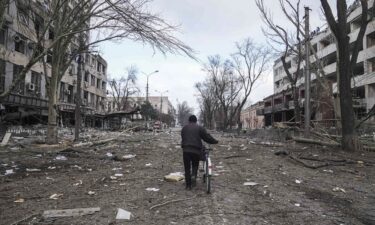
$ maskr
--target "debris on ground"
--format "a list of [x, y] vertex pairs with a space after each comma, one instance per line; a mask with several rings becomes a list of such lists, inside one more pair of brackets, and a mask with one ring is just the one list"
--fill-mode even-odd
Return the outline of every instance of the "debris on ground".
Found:
[[146, 191], [150, 191], [157, 192], [161, 189], [153, 188], [146, 188]]
[[132, 214], [131, 213], [131, 212], [125, 210], [120, 208], [118, 208], [118, 211], [116, 217], [117, 220], [130, 220]]
[[254, 182], [244, 182], [243, 185], [246, 186], [254, 186], [258, 185], [258, 183]]
[[180, 172], [176, 172], [174, 173], [170, 173], [170, 174], [165, 176], [164, 178], [166, 181], [177, 182], [183, 180], [185, 178], [183, 174]]
[[338, 187], [336, 187], [332, 189], [334, 192], [341, 192], [346, 193], [345, 189]]
[[7, 145], [12, 134], [13, 133], [7, 132], [4, 136], [0, 145], [1, 146], [6, 146]]
[[49, 198], [49, 199], [58, 200], [61, 196], [62, 198], [63, 194], [59, 194], [55, 193], [56, 194], [52, 194]]
[[78, 208], [72, 209], [54, 210], [48, 210], [43, 212], [43, 217], [46, 218], [65, 217], [71, 217], [87, 215], [93, 214], [100, 211], [100, 208], [98, 207], [94, 207], [96, 208]]

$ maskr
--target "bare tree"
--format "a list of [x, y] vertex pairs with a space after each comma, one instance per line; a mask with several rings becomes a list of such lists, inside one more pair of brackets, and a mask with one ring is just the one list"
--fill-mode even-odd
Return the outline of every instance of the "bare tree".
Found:
[[[32, 38], [36, 43], [36, 49], [23, 69], [18, 75], [15, 81], [8, 90], [1, 94], [0, 98], [4, 97], [12, 91], [18, 83], [24, 80], [26, 74], [33, 65], [44, 59], [47, 54], [51, 57], [51, 71], [45, 71], [46, 75], [50, 77], [48, 84], [48, 99], [49, 103], [47, 139], [47, 143], [57, 143], [57, 107], [58, 85], [69, 66], [79, 53], [104, 41], [113, 40], [117, 41], [125, 39], [129, 39], [151, 45], [154, 49], [164, 53], [182, 53], [194, 58], [192, 49], [174, 36], [175, 26], [169, 24], [158, 16], [148, 11], [148, 6], [149, 0], [118, 0], [114, 1], [104, 0], [83, 0], [79, 1], [61, 0], [50, 0], [41, 5], [31, 1], [15, 1], [19, 4], [23, 4], [23, 7], [33, 11], [29, 14], [35, 27], [25, 28], [28, 29], [30, 35], [35, 34]], [[83, 33], [86, 34], [86, 46], [77, 46], [77, 36]], [[53, 39], [49, 40], [44, 40], [51, 30], [53, 33]], [[96, 37], [91, 37], [89, 32], [94, 31]], [[3, 13], [0, 18], [3, 18]]]
[[241, 91], [238, 100], [237, 109], [237, 118], [238, 132], [242, 129], [242, 125], [240, 113], [247, 102], [249, 97], [253, 90], [254, 86], [258, 81], [266, 72], [272, 55], [270, 49], [264, 46], [256, 44], [249, 37], [240, 43], [236, 43], [237, 50], [232, 56], [234, 63], [234, 68], [238, 76], [238, 80], [240, 87]]
[[204, 82], [200, 82], [195, 85], [195, 88], [198, 90], [199, 94], [198, 102], [199, 102], [201, 114], [203, 121], [204, 126], [208, 128], [209, 129], [213, 129], [215, 125], [214, 124], [214, 120], [215, 120], [214, 116], [217, 110], [218, 105], [218, 101], [216, 97], [214, 92], [215, 88], [212, 83], [210, 79], [206, 79]]
[[355, 129], [356, 124], [352, 98], [351, 85], [351, 80], [353, 76], [353, 70], [356, 65], [361, 44], [368, 24], [373, 18], [375, 10], [375, 1], [373, 2], [371, 14], [369, 13], [367, 0], [360, 0], [362, 12], [361, 17], [361, 23], [357, 38], [353, 43], [354, 47], [350, 50], [350, 40], [348, 35], [350, 31], [348, 30], [347, 21], [348, 12], [347, 1], [343, 0], [336, 0], [337, 15], [337, 19], [333, 14], [331, 7], [327, 0], [321, 0], [322, 7], [328, 24], [336, 40], [338, 64], [338, 74], [337, 72], [338, 89], [340, 100], [341, 121], [342, 127], [342, 149], [349, 151], [359, 150], [360, 146], [358, 135]]
[[127, 73], [127, 75], [122, 77], [118, 79], [113, 79], [109, 81], [109, 85], [111, 90], [110, 93], [116, 106], [118, 111], [122, 111], [126, 110], [129, 106], [129, 97], [139, 92], [139, 88], [136, 85], [138, 71], [136, 67], [133, 65], [126, 69]]
[[183, 126], [183, 125], [187, 124], [188, 120], [188, 117], [193, 114], [193, 110], [188, 104], [185, 100], [184, 102], [178, 104], [177, 107], [177, 117], [179, 124]]
[[222, 123], [221, 128], [225, 130], [231, 127], [233, 123], [235, 116], [238, 112], [239, 105], [237, 100], [241, 90], [241, 87], [239, 83], [239, 79], [234, 72], [233, 63], [229, 60], [224, 60], [218, 55], [213, 56], [208, 56], [208, 63], [204, 65], [205, 70], [206, 70], [214, 88], [215, 99], [216, 98], [218, 102], [218, 108]]

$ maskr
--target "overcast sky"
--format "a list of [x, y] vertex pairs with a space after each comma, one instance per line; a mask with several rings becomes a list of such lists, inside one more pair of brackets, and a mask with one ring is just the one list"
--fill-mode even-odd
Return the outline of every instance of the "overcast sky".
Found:
[[[255, 0], [154, 0], [150, 5], [150, 10], [157, 13], [167, 21], [175, 25], [179, 25], [179, 30], [176, 34], [179, 38], [194, 49], [197, 53], [197, 58], [205, 62], [208, 56], [217, 54], [227, 58], [235, 49], [234, 43], [250, 37], [256, 42], [267, 44], [260, 28], [263, 26], [258, 10], [255, 5]], [[146, 74], [156, 70], [160, 72], [150, 77], [150, 95], [158, 95], [155, 90], [163, 91], [168, 90], [167, 96], [176, 107], [177, 102], [187, 101], [189, 105], [195, 108], [195, 112], [198, 113], [198, 105], [196, 101], [196, 92], [194, 84], [205, 79], [206, 74], [202, 70], [202, 65], [198, 62], [184, 56], [164, 55], [158, 52], [154, 53], [151, 47], [130, 41], [124, 41], [120, 43], [105, 43], [100, 46], [100, 51], [108, 63], [108, 73], [113, 77], [119, 77], [125, 74], [125, 68], [133, 64], [140, 70]], [[252, 104], [273, 93], [272, 74], [271, 70], [260, 82], [250, 97]], [[311, 17], [312, 29], [323, 24], [322, 20], [323, 16], [320, 9], [320, 0], [302, 0], [302, 6], [306, 5], [312, 8]], [[274, 18], [282, 24], [283, 18], [278, 8], [278, 0], [265, 0], [266, 5], [271, 8]], [[138, 77], [138, 84], [141, 89], [141, 96], [145, 96], [146, 77], [141, 72]]]

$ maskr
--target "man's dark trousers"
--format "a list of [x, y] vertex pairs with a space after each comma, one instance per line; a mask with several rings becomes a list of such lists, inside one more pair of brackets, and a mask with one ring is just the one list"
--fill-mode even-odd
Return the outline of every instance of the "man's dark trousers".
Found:
[[[198, 169], [200, 156], [198, 154], [187, 152], [183, 152], [183, 157], [185, 172], [185, 177], [186, 187], [189, 188], [192, 186], [192, 180], [191, 176], [197, 177], [197, 173]], [[191, 170], [192, 167], [192, 172]]]

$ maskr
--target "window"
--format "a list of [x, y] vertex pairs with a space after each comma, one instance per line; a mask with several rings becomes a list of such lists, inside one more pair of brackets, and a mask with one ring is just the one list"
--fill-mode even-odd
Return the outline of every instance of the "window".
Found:
[[97, 79], [96, 88], [99, 89], [100, 89], [100, 87], [101, 83], [102, 83], [100, 79]]
[[26, 39], [21, 35], [17, 33], [13, 38], [15, 45], [15, 51], [25, 54], [26, 48], [26, 41], [25, 41]]
[[52, 62], [52, 52], [50, 49], [47, 54], [46, 61], [47, 63], [51, 64]]
[[62, 82], [60, 84], [60, 93], [59, 100], [62, 102], [64, 102], [65, 98], [64, 97], [65, 88], [65, 84], [66, 83]]
[[[25, 79], [21, 79], [17, 85], [16, 85], [14, 90], [13, 92], [18, 94], [22, 94], [23, 96], [25, 89]], [[22, 72], [23, 66], [14, 64], [13, 64], [13, 82], [15, 82], [19, 77], [21, 70]]]
[[89, 72], [87, 71], [85, 71], [84, 80], [86, 82], [90, 81], [89, 80]]
[[367, 48], [369, 48], [375, 45], [375, 31], [367, 35]]
[[4, 92], [5, 90], [5, 84], [6, 68], [6, 62], [4, 60], [0, 59], [0, 93]]
[[31, 74], [31, 82], [34, 86], [35, 89], [34, 94], [35, 96], [40, 97], [41, 87], [41, 74], [34, 71], [32, 71]]
[[49, 29], [49, 35], [48, 36], [49, 40], [53, 40], [54, 38], [54, 31], [51, 29]]
[[95, 86], [95, 76], [93, 75], [91, 75], [91, 86]]
[[106, 90], [106, 82], [104, 80], [102, 83], [102, 89], [105, 90]]

